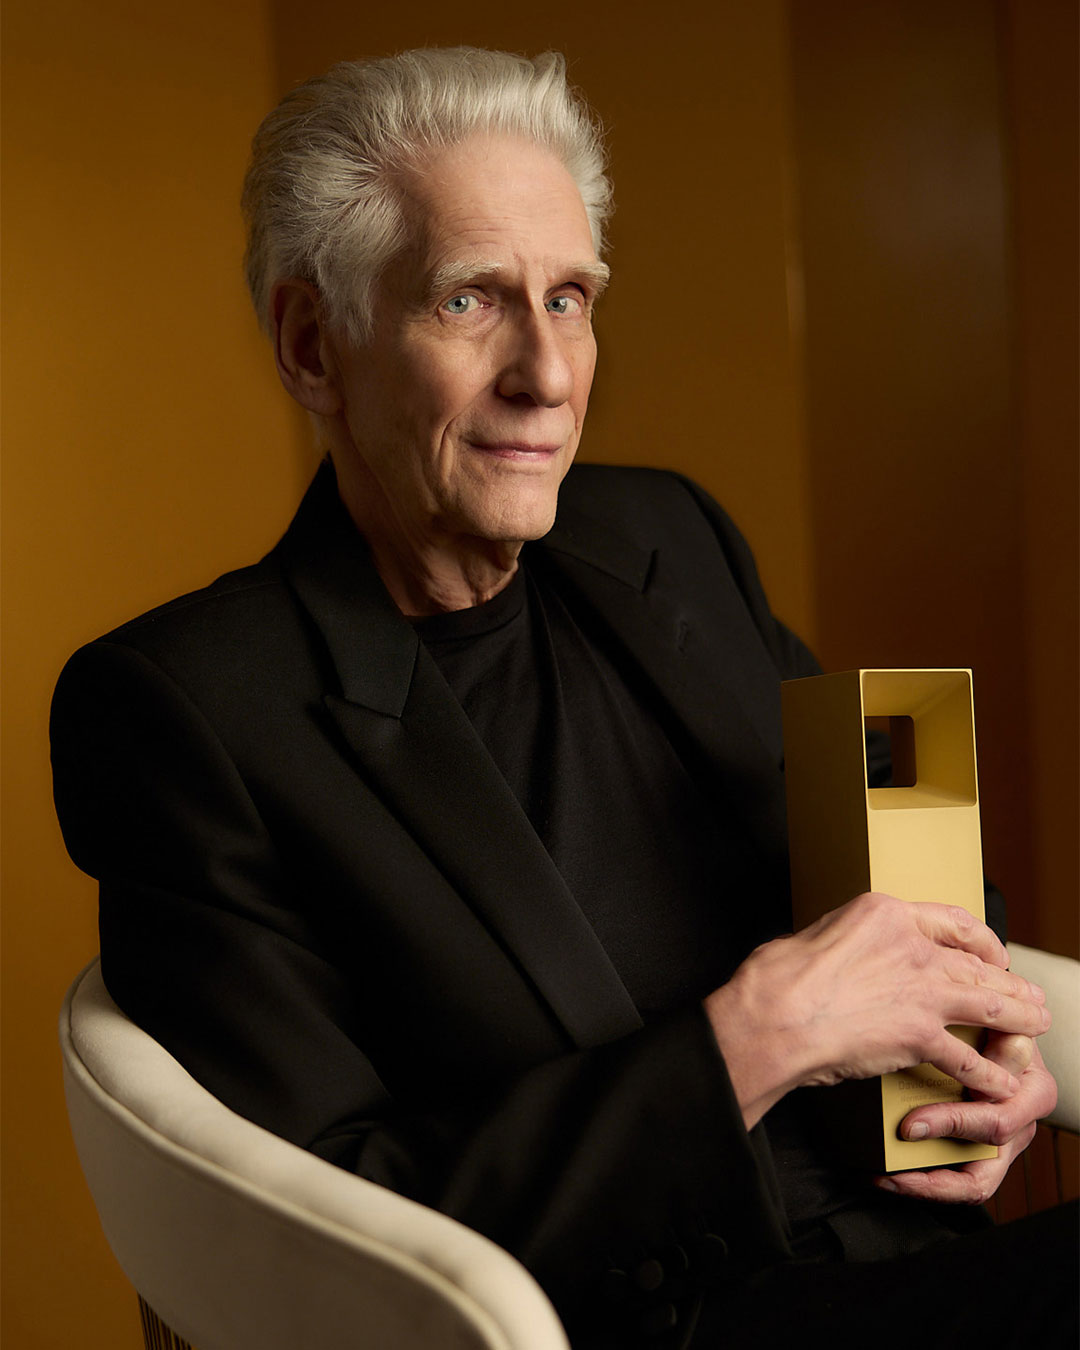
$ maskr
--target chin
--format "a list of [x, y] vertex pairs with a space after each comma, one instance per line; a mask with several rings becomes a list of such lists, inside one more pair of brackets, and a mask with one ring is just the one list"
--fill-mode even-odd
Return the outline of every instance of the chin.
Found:
[[512, 500], [504, 499], [487, 503], [473, 515], [473, 534], [492, 542], [518, 544], [543, 537], [553, 526], [557, 508], [557, 487], [547, 487], [541, 492], [515, 493]]

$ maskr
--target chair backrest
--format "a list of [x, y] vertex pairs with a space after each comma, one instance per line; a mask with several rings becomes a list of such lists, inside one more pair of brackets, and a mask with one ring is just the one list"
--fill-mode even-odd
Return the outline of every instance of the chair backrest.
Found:
[[129, 1020], [108, 997], [96, 961], [75, 981], [63, 1005], [60, 1028], [68, 1109], [78, 1153], [109, 1243], [128, 1279], [171, 1328], [202, 1350], [444, 1350], [568, 1350], [568, 1342], [548, 1300], [525, 1269], [501, 1248], [454, 1221], [335, 1167], [234, 1114], [194, 1081], [162, 1047]]

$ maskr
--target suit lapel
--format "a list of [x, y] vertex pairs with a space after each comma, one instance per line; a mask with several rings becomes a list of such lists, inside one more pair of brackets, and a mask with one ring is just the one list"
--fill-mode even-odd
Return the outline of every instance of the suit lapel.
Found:
[[517, 802], [434, 663], [381, 584], [364, 543], [338, 500], [332, 471], [324, 465], [278, 551], [287, 577], [324, 640], [338, 683], [323, 699], [351, 751], [363, 776], [500, 941], [577, 1046], [587, 1046], [610, 1040], [640, 1026], [640, 1017], [604, 951]]
[[675, 550], [661, 542], [638, 545], [616, 535], [571, 503], [564, 504], [554, 530], [544, 539], [544, 550], [565, 580], [639, 665], [687, 733], [692, 744], [699, 745], [732, 786], [775, 779], [782, 764], [778, 672], [729, 573], [716, 565], [716, 544], [694, 572], [674, 554], [691, 554], [690, 548]]
[[[586, 919], [433, 661], [382, 586], [365, 545], [338, 499], [332, 469], [323, 466], [278, 552], [287, 576], [324, 641], [336, 677], [323, 699], [363, 775], [498, 939], [577, 1046], [599, 1044], [640, 1026], [640, 1017]], [[557, 524], [538, 549], [592, 616], [631, 655], [707, 762], [721, 793], [750, 832], [772, 851], [784, 836], [778, 673], [730, 575], [716, 565], [715, 538], [694, 572], [693, 550], [661, 540], [635, 542], [575, 505], [565, 488]]]

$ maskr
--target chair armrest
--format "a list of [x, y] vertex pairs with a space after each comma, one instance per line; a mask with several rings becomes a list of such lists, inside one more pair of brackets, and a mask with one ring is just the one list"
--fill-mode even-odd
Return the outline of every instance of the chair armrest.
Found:
[[1047, 1119], [1047, 1123], [1080, 1134], [1080, 960], [1009, 942], [1010, 970], [1042, 986], [1054, 1021], [1051, 1029], [1038, 1039], [1045, 1062], [1058, 1083], [1058, 1102], [1054, 1112]]
[[354, 1350], [451, 1345], [457, 1350], [569, 1350], [553, 1307], [525, 1268], [495, 1244], [455, 1221], [319, 1159], [235, 1114], [192, 1079], [177, 1061], [118, 1009], [105, 990], [96, 961], [75, 981], [63, 1008], [60, 1029], [69, 1113], [79, 1155], [109, 1243], [130, 1281], [171, 1328], [204, 1350]]

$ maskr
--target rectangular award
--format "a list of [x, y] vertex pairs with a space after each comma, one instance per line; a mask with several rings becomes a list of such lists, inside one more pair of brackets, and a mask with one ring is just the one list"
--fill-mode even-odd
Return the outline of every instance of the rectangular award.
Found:
[[[782, 688], [785, 764], [794, 925], [797, 930], [864, 891], [884, 892], [912, 902], [935, 901], [963, 906], [982, 920], [985, 913], [970, 670], [860, 670], [785, 682]], [[962, 1099], [963, 1089], [956, 1080], [926, 1064], [873, 1079], [823, 1090], [831, 1131], [848, 1162], [885, 1172], [930, 1168], [997, 1156], [995, 1146], [953, 1140], [904, 1141], [897, 1132], [902, 1119], [918, 1105]], [[892, 749], [892, 786], [868, 786], [865, 734], [868, 727], [887, 733]], [[980, 1028], [950, 1028], [971, 1045], [981, 1036]]]

